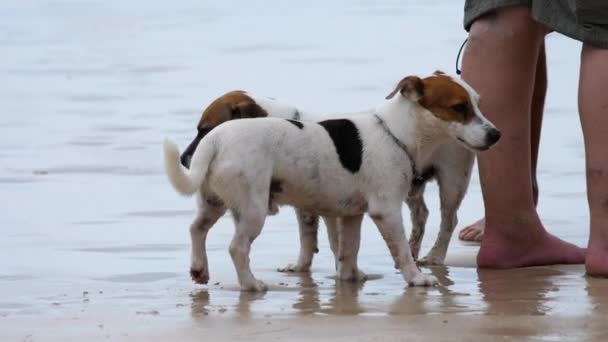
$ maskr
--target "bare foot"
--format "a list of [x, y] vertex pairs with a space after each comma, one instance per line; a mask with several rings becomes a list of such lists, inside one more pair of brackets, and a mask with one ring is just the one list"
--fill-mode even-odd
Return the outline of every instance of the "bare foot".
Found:
[[[519, 221], [516, 227], [511, 221], [511, 228], [519, 230], [511, 235], [500, 234], [506, 230], [487, 230], [481, 245], [477, 258], [478, 266], [484, 268], [508, 268], [556, 264], [585, 264], [585, 249], [576, 246], [547, 233], [540, 223]], [[603, 270], [607, 270], [605, 263]]]
[[462, 229], [459, 234], [459, 239], [464, 241], [473, 242], [481, 242], [484, 234], [485, 224], [485, 219], [481, 219], [476, 222]]
[[590, 239], [589, 246], [587, 250], [585, 264], [586, 269], [586, 273], [591, 276], [598, 277], [608, 277], [608, 247], [605, 243], [600, 240], [596, 239]]

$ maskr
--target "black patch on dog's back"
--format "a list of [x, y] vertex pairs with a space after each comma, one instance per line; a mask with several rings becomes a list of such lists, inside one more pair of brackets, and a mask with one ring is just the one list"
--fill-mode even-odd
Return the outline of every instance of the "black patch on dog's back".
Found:
[[343, 167], [353, 173], [358, 172], [361, 166], [362, 160], [362, 142], [357, 128], [352, 121], [345, 119], [336, 119], [332, 120], [325, 120], [318, 123], [325, 128], [330, 136], [334, 144], [341, 163]]
[[303, 129], [303, 125], [304, 126], [302, 122], [296, 121], [297, 120], [286, 119], [286, 120], [294, 125], [300, 129]]

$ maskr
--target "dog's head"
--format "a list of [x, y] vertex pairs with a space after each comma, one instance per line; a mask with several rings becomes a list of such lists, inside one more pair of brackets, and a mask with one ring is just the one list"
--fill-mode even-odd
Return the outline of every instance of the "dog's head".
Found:
[[437, 70], [432, 76], [422, 79], [415, 76], [409, 76], [401, 80], [397, 86], [386, 98], [391, 99], [398, 93], [406, 99], [418, 104], [423, 110], [424, 119], [432, 120], [434, 124], [444, 128], [448, 135], [455, 139], [469, 149], [476, 151], [487, 150], [499, 140], [501, 134], [489, 120], [485, 118], [479, 109], [479, 96], [474, 89], [461, 79], [453, 78]]
[[204, 110], [200, 119], [197, 125], [197, 135], [186, 149], [181, 156], [181, 162], [185, 167], [189, 167], [191, 158], [195, 151], [201, 139], [213, 129], [224, 122], [237, 119], [254, 118], [273, 116], [292, 118], [296, 117], [297, 109], [284, 104], [270, 98], [262, 98], [254, 97], [245, 91], [237, 90], [226, 93], [215, 100]]

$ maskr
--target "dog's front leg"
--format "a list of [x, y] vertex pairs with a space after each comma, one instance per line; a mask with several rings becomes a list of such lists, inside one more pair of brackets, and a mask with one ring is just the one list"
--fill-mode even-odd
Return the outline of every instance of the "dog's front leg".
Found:
[[314, 254], [318, 252], [317, 236], [319, 220], [319, 216], [296, 208], [295, 209], [299, 227], [300, 243], [300, 250], [298, 260], [296, 264], [288, 264], [286, 267], [277, 269], [280, 272], [309, 272], [311, 267]]
[[400, 206], [395, 206], [392, 209], [389, 203], [370, 203], [370, 216], [378, 228], [387, 245], [396, 265], [400, 270], [405, 281], [412, 286], [432, 286], [437, 284], [437, 279], [431, 275], [423, 274], [418, 268], [411, 253], [404, 229], [400, 210]]
[[360, 240], [361, 226], [363, 215], [357, 215], [355, 216], [343, 217], [339, 219], [340, 223], [339, 227], [338, 260], [338, 277], [340, 280], [351, 281], [361, 281], [367, 279], [366, 275], [358, 269], [357, 262]]
[[[466, 171], [466, 167], [473, 164], [462, 163], [464, 171], [456, 170], [452, 170], [452, 172], [444, 172], [440, 169], [437, 175], [437, 179], [439, 186], [441, 213], [441, 218], [440, 229], [435, 242], [431, 249], [425, 257], [419, 260], [419, 264], [428, 265], [443, 265], [445, 260], [450, 241], [457, 223], [457, 212], [465, 195], [469, 183], [471, 166]], [[461, 177], [464, 173], [465, 177]]]
[[423, 183], [422, 185], [418, 185], [412, 188], [406, 200], [406, 202], [410, 210], [410, 214], [412, 225], [412, 230], [409, 243], [414, 259], [418, 259], [422, 241], [425, 233], [426, 222], [428, 218], [429, 212], [423, 197], [425, 186]]
[[226, 209], [220, 201], [198, 197], [198, 203], [199, 209], [195, 218], [190, 227], [191, 243], [191, 258], [190, 275], [194, 282], [201, 284], [207, 284], [209, 280], [209, 273], [207, 256], [206, 251], [206, 239], [208, 232], [218, 219], [225, 214]]

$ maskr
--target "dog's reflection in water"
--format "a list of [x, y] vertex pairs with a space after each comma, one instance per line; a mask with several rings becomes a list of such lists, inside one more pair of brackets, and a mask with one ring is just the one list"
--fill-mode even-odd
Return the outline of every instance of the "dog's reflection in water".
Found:
[[[269, 292], [260, 292], [240, 291], [237, 286], [218, 288], [204, 289], [194, 292], [190, 296], [192, 301], [191, 308], [191, 314], [193, 318], [202, 318], [206, 316], [226, 313], [243, 317], [255, 315], [269, 315], [278, 313], [304, 315], [317, 314], [340, 315], [356, 315], [370, 313], [401, 314], [415, 312], [422, 312], [428, 308], [425, 302], [428, 298], [425, 294], [429, 291], [440, 292], [439, 297], [444, 289], [417, 289], [413, 287], [403, 287], [401, 280], [397, 278], [390, 280], [377, 275], [369, 275], [371, 279], [365, 282], [350, 282], [337, 280], [327, 277], [313, 278], [310, 273], [291, 273], [286, 275], [285, 280], [278, 286], [271, 285]], [[433, 271], [443, 284], [451, 284], [444, 267]], [[380, 277], [382, 281], [389, 281], [391, 290], [377, 282]], [[398, 291], [394, 291], [393, 284]]]
[[201, 290], [191, 293], [190, 296], [192, 301], [191, 306], [191, 316], [194, 318], [205, 316], [209, 314], [210, 304], [210, 296], [208, 291], [205, 289]]

